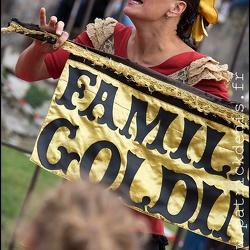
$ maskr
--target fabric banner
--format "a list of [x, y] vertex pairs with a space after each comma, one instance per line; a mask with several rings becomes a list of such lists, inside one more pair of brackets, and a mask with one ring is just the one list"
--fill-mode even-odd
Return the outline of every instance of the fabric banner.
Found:
[[136, 210], [212, 239], [220, 241], [239, 248], [249, 249], [248, 223], [249, 219], [249, 113], [242, 104], [225, 102], [221, 99], [175, 81], [132, 63], [126, 60], [69, 42], [67, 48], [71, 53], [59, 80], [46, 118], [41, 128], [30, 160], [50, 172], [72, 181], [89, 179], [92, 183], [101, 183], [107, 186], [110, 190], [117, 191], [121, 190], [128, 198], [124, 203]]
[[61, 76], [46, 119], [37, 140], [31, 159], [35, 163], [45, 169], [70, 180], [76, 180], [88, 177], [91, 182], [104, 184], [113, 190], [122, 189], [127, 191], [130, 198], [129, 206], [141, 212], [172, 223], [205, 236], [237, 246], [248, 244], [248, 163], [248, 152], [249, 139], [243, 128], [239, 126], [216, 121], [220, 121], [219, 116], [215, 119], [187, 107], [172, 98], [157, 92], [150, 93], [148, 89], [138, 86], [133, 82], [128, 82], [126, 78], [107, 69], [90, 66], [86, 60], [72, 56], [68, 61]]

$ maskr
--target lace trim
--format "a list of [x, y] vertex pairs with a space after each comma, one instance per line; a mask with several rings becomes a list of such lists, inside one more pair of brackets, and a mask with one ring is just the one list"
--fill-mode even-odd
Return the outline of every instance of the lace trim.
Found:
[[96, 18], [94, 22], [95, 23], [89, 23], [86, 28], [87, 33], [94, 47], [94, 48], [99, 49], [110, 36], [113, 35], [114, 31], [114, 28], [117, 22], [118, 21], [114, 19], [109, 17], [105, 19]]
[[185, 67], [180, 70], [173, 73], [169, 75], [168, 76], [173, 79], [176, 80], [177, 80], [185, 84], [188, 84], [189, 81], [188, 80], [189, 70], [190, 66], [186, 66], [188, 67]]
[[112, 34], [103, 44], [100, 48], [100, 51], [102, 51], [110, 54], [114, 54], [114, 37]]
[[195, 84], [202, 80], [203, 79], [213, 79], [219, 81], [223, 80], [226, 86], [228, 86], [231, 81], [233, 77], [233, 73], [229, 72], [228, 70], [228, 66], [227, 64], [221, 65], [211, 57], [206, 57], [194, 61], [190, 64], [189, 83], [189, 85]]
[[228, 66], [227, 64], [221, 65], [216, 61], [210, 57], [206, 57], [204, 58], [198, 59], [194, 61], [188, 66], [168, 76], [176, 80], [178, 80], [182, 82], [191, 86], [193, 86], [202, 80], [207, 79], [212, 79], [220, 82], [222, 79], [227, 87], [231, 81], [233, 77], [232, 73], [228, 71]]

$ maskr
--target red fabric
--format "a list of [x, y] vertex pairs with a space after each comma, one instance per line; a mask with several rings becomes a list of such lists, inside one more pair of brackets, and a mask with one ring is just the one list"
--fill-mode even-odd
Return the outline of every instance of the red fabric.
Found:
[[[196, 52], [186, 52], [175, 56], [167, 60], [163, 63], [157, 66], [151, 67], [151, 69], [163, 74], [168, 75], [173, 73], [188, 65], [193, 61], [201, 58], [206, 56]], [[125, 58], [127, 58], [127, 46], [129, 37], [131, 33], [132, 27], [127, 27], [120, 23], [117, 23], [114, 34], [114, 45], [115, 55]], [[52, 54], [46, 55], [45, 62], [50, 73], [53, 78], [55, 79], [59, 78], [66, 62], [69, 56], [68, 51], [60, 50]], [[228, 100], [228, 95], [227, 90], [225, 85], [222, 81], [218, 82], [213, 80], [203, 80], [194, 86], [194, 87], [207, 92], [226, 99]], [[148, 232], [153, 234], [164, 235], [164, 222], [153, 217], [145, 215], [136, 211], [134, 212], [141, 216], [146, 217], [149, 222], [151, 226], [151, 232]], [[73, 41], [93, 48], [93, 45], [86, 33], [87, 32], [83, 32]]]
[[[172, 57], [161, 64], [150, 68], [156, 71], [165, 75], [171, 74], [184, 67], [189, 65], [193, 61], [207, 56], [197, 52], [185, 52]], [[132, 28], [131, 26], [127, 27], [120, 23], [117, 23], [114, 34], [115, 47], [115, 55], [125, 58], [127, 58], [127, 45], [129, 37], [131, 33]], [[53, 78], [55, 79], [59, 78], [63, 69], [67, 59], [68, 59], [69, 53], [63, 50], [60, 50], [52, 54], [46, 55], [45, 62], [50, 73]], [[222, 81], [219, 82], [214, 80], [203, 80], [194, 86], [194, 87], [220, 97], [224, 98], [228, 100], [228, 92], [226, 87]], [[82, 44], [84, 44], [90, 47], [93, 47], [92, 43], [86, 33], [87, 32], [83, 32], [73, 41]]]
[[145, 231], [144, 233], [147, 233], [160, 235], [164, 235], [164, 223], [163, 221], [147, 215], [134, 210], [133, 211], [137, 217], [142, 217], [142, 218], [147, 220], [150, 226], [150, 231], [148, 232]]
[[[57, 79], [59, 78], [66, 62], [68, 58], [70, 53], [67, 51], [62, 49], [50, 54], [48, 54], [45, 59], [45, 62], [48, 70], [52, 78]], [[72, 40], [77, 43], [87, 45], [85, 46], [93, 47], [92, 43], [86, 33], [87, 32], [82, 32], [76, 39]]]

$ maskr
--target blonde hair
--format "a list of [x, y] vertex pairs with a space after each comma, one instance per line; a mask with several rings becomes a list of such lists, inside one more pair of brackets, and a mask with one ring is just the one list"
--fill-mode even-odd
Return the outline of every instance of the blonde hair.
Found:
[[148, 239], [146, 234], [140, 233], [148, 229], [147, 222], [134, 216], [131, 209], [125, 206], [114, 194], [98, 184], [92, 184], [88, 182], [66, 182], [49, 195], [44, 202], [37, 215], [31, 223], [26, 240], [27, 249], [32, 250], [113, 250], [136, 250], [141, 249]]

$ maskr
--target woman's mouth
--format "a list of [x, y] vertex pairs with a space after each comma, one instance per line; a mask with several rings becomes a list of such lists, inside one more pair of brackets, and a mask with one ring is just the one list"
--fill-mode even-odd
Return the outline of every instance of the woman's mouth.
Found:
[[141, 4], [142, 4], [144, 3], [140, 0], [130, 0], [129, 2], [134, 4], [138, 4], [136, 5]]

